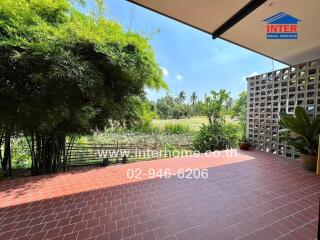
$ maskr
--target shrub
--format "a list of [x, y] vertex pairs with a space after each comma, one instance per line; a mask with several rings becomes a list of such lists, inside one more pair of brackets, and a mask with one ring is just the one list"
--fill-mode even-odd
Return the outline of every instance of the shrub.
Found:
[[238, 135], [239, 137], [237, 126], [233, 124], [229, 123], [214, 122], [214, 123], [207, 125], [203, 125], [200, 130], [196, 135], [193, 141], [193, 146], [194, 150], [197, 150], [201, 152], [205, 152], [208, 150], [214, 151], [217, 150], [224, 150], [230, 148], [235, 147], [238, 140]]
[[26, 141], [25, 138], [16, 138], [15, 140], [11, 142], [12, 158], [12, 168], [17, 169], [26, 169], [31, 167], [31, 157], [28, 150], [28, 146]]

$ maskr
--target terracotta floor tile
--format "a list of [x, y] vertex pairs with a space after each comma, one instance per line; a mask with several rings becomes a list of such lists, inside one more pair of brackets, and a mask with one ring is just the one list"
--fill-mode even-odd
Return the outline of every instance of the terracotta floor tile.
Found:
[[[299, 162], [257, 151], [238, 151], [221, 151], [219, 157], [215, 154], [158, 160], [121, 165], [27, 178], [0, 181], [0, 240], [23, 239], [62, 239], [80, 239], [89, 240], [94, 239], [115, 240], [119, 239], [130, 240], [171, 240], [246, 239], [254, 240], [259, 239], [316, 239], [318, 211], [318, 202], [320, 194], [320, 178], [314, 174], [302, 169]], [[187, 175], [180, 170], [191, 170], [208, 168], [208, 179], [180, 178], [175, 174]], [[148, 176], [148, 169], [155, 171], [170, 169], [172, 177], [168, 179]], [[127, 172], [133, 169], [144, 173], [138, 178], [128, 178]]]

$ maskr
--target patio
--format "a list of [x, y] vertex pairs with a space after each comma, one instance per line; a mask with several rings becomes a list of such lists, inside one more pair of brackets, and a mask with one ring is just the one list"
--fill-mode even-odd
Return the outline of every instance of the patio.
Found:
[[[302, 169], [299, 162], [274, 155], [257, 151], [238, 151], [235, 156], [230, 157], [230, 151], [224, 151], [218, 156], [185, 157], [150, 161], [43, 176], [2, 181], [0, 185], [0, 239], [113, 239], [147, 240], [158, 239], [181, 239], [186, 240], [207, 239], [251, 239], [316, 239], [320, 185], [319, 177]], [[149, 169], [171, 168], [173, 174], [180, 169], [208, 168], [208, 179], [180, 179], [176, 176], [166, 179], [148, 179], [147, 175], [139, 179], [128, 179], [127, 169], [141, 168], [143, 173]]]

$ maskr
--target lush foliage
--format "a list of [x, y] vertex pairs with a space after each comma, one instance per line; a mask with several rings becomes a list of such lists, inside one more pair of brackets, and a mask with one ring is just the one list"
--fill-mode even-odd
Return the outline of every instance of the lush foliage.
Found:
[[197, 99], [196, 93], [194, 93], [190, 98], [190, 102], [186, 102], [187, 97], [185, 92], [183, 90], [179, 95], [178, 97], [174, 97], [168, 94], [164, 97], [157, 100], [157, 101], [154, 105], [158, 116], [162, 119], [178, 119], [190, 117], [195, 115], [200, 112], [199, 111], [199, 105]]
[[204, 115], [208, 118], [210, 124], [211, 124], [218, 121], [220, 122], [224, 122], [226, 120], [226, 116], [230, 106], [231, 99], [230, 94], [223, 89], [218, 92], [216, 91], [211, 91], [211, 94], [205, 98], [204, 102], [201, 105], [201, 110]]
[[279, 124], [284, 128], [279, 131], [283, 140], [286, 140], [288, 145], [292, 146], [297, 149], [300, 153], [304, 154], [313, 155], [317, 155], [318, 149], [320, 129], [320, 115], [314, 118], [310, 118], [310, 117], [304, 108], [300, 106], [296, 106], [294, 116], [285, 115], [280, 118]]
[[246, 121], [247, 105], [247, 93], [246, 91], [239, 93], [239, 96], [234, 103], [231, 110], [231, 117], [236, 119], [240, 121], [238, 122], [244, 122]]
[[136, 126], [133, 126], [137, 129], [140, 129], [149, 128], [151, 125], [152, 120], [156, 118], [157, 116], [156, 112], [153, 109], [153, 107], [148, 101], [144, 100], [146, 101], [142, 101], [140, 105], [139, 111], [136, 115], [140, 118], [137, 125], [136, 123]]
[[[232, 146], [234, 141], [234, 127], [226, 123], [226, 117], [231, 105], [231, 98], [225, 90], [214, 92], [201, 103], [194, 91], [190, 97], [183, 90], [175, 97], [168, 95], [152, 104], [145, 100], [145, 88], [159, 89], [167, 87], [162, 78], [162, 73], [155, 59], [154, 52], [148, 43], [149, 39], [130, 31], [126, 32], [118, 23], [103, 18], [103, 1], [99, 1], [98, 12], [88, 16], [79, 12], [66, 0], [1, 0], [0, 5], [0, 156], [2, 168], [7, 172], [11, 167], [11, 157], [15, 168], [32, 167], [33, 174], [39, 174], [59, 171], [60, 161], [66, 161], [67, 153], [66, 139], [73, 141], [76, 135], [91, 135], [93, 141], [109, 141], [108, 134], [118, 134], [114, 132], [104, 131], [106, 127], [115, 127], [123, 139], [127, 141], [137, 136], [138, 141], [146, 142], [151, 139], [154, 144], [172, 144], [189, 142], [193, 135], [189, 126], [184, 124], [166, 124], [161, 127], [152, 125], [151, 121], [158, 116], [164, 118], [187, 119], [191, 116], [205, 114], [211, 125], [202, 128], [204, 140], [196, 141], [201, 138], [200, 133], [194, 143], [200, 147], [202, 141], [207, 141], [205, 147], [212, 150]], [[219, 138], [211, 141], [209, 132], [218, 134]], [[14, 141], [24, 135], [26, 142]], [[25, 153], [25, 146], [29, 146], [30, 154]]]
[[[199, 139], [202, 138], [210, 139], [213, 133], [208, 133], [209, 126], [200, 134], [197, 133], [203, 124], [208, 124], [208, 119], [204, 116], [200, 116], [178, 119], [153, 119], [151, 123], [149, 123], [150, 118], [155, 117], [154, 108], [148, 102], [144, 102], [141, 106], [139, 115], [142, 119], [141, 124], [132, 128], [120, 127], [114, 127], [102, 132], [99, 131], [92, 135], [82, 136], [77, 138], [75, 142], [84, 144], [89, 143], [108, 144], [112, 144], [116, 142], [120, 144], [125, 144], [155, 146], [168, 150], [172, 149], [173, 152], [177, 152], [176, 146], [183, 145], [187, 148], [191, 147], [192, 139], [199, 135]], [[13, 140], [11, 140], [12, 158], [12, 168], [14, 169], [14, 173], [20, 175], [24, 172], [20, 171], [17, 173], [16, 169], [27, 168], [31, 166], [31, 160], [27, 150], [28, 146], [24, 138], [18, 136]], [[221, 132], [217, 135], [222, 137], [216, 138], [216, 145], [222, 145], [222, 143], [228, 143], [223, 148], [235, 147], [235, 137], [240, 138], [242, 133], [242, 126], [240, 121], [237, 121], [237, 117], [229, 118], [233, 115], [226, 115], [226, 121], [228, 126]], [[208, 140], [199, 140], [200, 143], [198, 148], [202, 151], [206, 151], [212, 147], [203, 144], [204, 141], [208, 143], [211, 142]], [[234, 104], [234, 107], [238, 101], [237, 99]]]
[[4, 135], [9, 137], [22, 132], [28, 140], [32, 159], [33, 174], [47, 173], [58, 171], [59, 162], [63, 159], [65, 151], [65, 139], [69, 135], [89, 133], [97, 129], [103, 129], [115, 122], [128, 126], [139, 124], [141, 120], [149, 121], [148, 117], [141, 119], [148, 111], [148, 107], [144, 106], [144, 91], [146, 87], [158, 89], [166, 86], [162, 79], [162, 74], [147, 39], [133, 32], [126, 32], [115, 22], [104, 19], [101, 14], [102, 4], [99, 8], [99, 13], [92, 16], [87, 16], [78, 12], [65, 0], [15, 0], [2, 0], [0, 6], [0, 126]]
[[246, 138], [246, 128], [247, 102], [247, 92], [245, 91], [241, 93], [240, 93], [239, 97], [236, 100], [233, 105], [231, 109], [231, 117], [239, 122], [240, 125], [241, 123], [241, 132], [242, 130], [241, 136], [241, 140], [243, 141], [247, 141]]
[[205, 152], [208, 150], [212, 151], [219, 150], [223, 150], [235, 147], [238, 140], [238, 134], [237, 125], [230, 123], [216, 122], [212, 124], [204, 125], [196, 135], [193, 141], [193, 148], [201, 152]]
[[219, 92], [211, 91], [211, 95], [207, 96], [204, 101], [201, 105], [202, 112], [207, 116], [209, 123], [208, 125], [203, 125], [199, 132], [197, 134], [194, 139], [193, 144], [194, 149], [204, 152], [208, 150], [214, 151], [215, 150], [223, 150], [229, 148], [234, 147], [239, 137], [238, 132], [238, 126], [231, 123], [226, 123], [226, 115], [230, 110], [230, 106], [231, 98], [229, 93], [224, 90], [220, 90]]

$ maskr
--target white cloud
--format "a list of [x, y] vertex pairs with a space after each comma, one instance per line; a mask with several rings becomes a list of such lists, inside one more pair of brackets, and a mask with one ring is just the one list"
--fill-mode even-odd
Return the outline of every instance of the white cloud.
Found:
[[164, 76], [168, 76], [169, 74], [169, 72], [166, 68], [162, 67], [161, 68], [162, 71]]
[[180, 74], [176, 74], [176, 78], [178, 81], [182, 81], [183, 80], [183, 76]]
[[246, 77], [252, 77], [258, 75], [259, 75], [259, 73], [255, 71], [253, 72]]
[[243, 77], [242, 78], [243, 81], [246, 82], [246, 78], [251, 77], [258, 75], [259, 75], [259, 73], [255, 71]]

